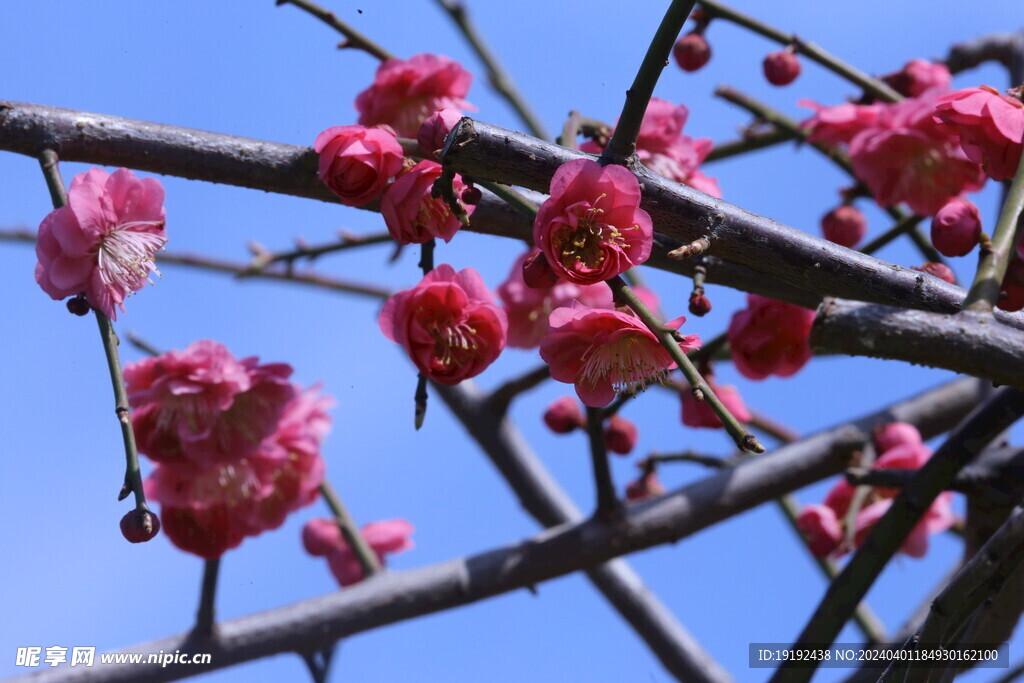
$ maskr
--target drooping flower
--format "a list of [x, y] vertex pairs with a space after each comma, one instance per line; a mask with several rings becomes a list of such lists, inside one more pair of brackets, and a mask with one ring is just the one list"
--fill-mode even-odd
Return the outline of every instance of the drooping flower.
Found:
[[605, 446], [609, 451], [621, 455], [628, 455], [634, 448], [638, 439], [638, 429], [632, 421], [615, 414], [606, 423], [603, 429], [602, 435]]
[[964, 256], [971, 252], [979, 242], [982, 226], [978, 208], [972, 201], [957, 197], [944, 204], [935, 215], [931, 223], [931, 240], [937, 251], [948, 257]]
[[822, 233], [827, 240], [848, 248], [852, 248], [863, 239], [867, 229], [866, 218], [857, 208], [849, 205], [841, 205], [823, 216], [821, 222]]
[[935, 111], [935, 116], [950, 127], [959, 137], [960, 146], [971, 161], [981, 164], [988, 176], [995, 180], [1005, 180], [1015, 177], [1024, 147], [1024, 101], [1001, 93], [988, 86], [959, 90], [939, 98]]
[[[716, 180], [697, 169], [714, 147], [712, 141], [707, 138], [694, 139], [682, 132], [688, 117], [688, 110], [683, 104], [675, 105], [668, 101], [652, 96], [644, 116], [636, 143], [636, 155], [643, 165], [661, 176], [687, 185], [717, 198], [721, 198], [722, 194]], [[590, 141], [580, 145], [580, 150], [599, 154], [604, 148], [595, 142]]]
[[240, 458], [221, 458], [219, 462], [201, 465], [193, 461], [161, 463], [145, 482], [146, 496], [161, 503], [161, 516], [165, 533], [178, 548], [211, 560], [237, 546], [246, 538], [280, 527], [288, 514], [311, 503], [317, 498], [324, 471], [320, 448], [331, 423], [326, 411], [333, 401], [319, 395], [316, 388], [304, 391], [294, 386], [294, 396], [275, 425], [273, 433], [263, 440], [255, 452]]
[[149, 282], [151, 273], [159, 274], [154, 264], [155, 255], [167, 241], [165, 229], [164, 191], [160, 182], [152, 178], [139, 179], [128, 169], [122, 168], [109, 175], [97, 167], [73, 178], [67, 194], [67, 204], [49, 213], [39, 227], [36, 249], [38, 261], [35, 271], [36, 281], [47, 294], [57, 300], [84, 293], [89, 305], [115, 320], [118, 308], [123, 312], [125, 298]]
[[403, 346], [420, 372], [441, 384], [452, 385], [479, 374], [496, 359], [505, 346], [507, 334], [507, 318], [505, 312], [497, 306], [492, 295], [477, 272], [470, 267], [456, 273], [450, 265], [442, 264], [426, 275], [416, 287], [395, 294], [385, 303], [378, 320], [382, 332], [391, 340]]
[[[681, 395], [681, 420], [684, 425], [697, 428], [724, 428], [723, 423], [706, 401], [698, 402], [691, 391], [684, 391]], [[710, 387], [728, 410], [739, 422], [744, 423], [750, 422], [752, 417], [736, 388], [730, 385], [719, 385], [706, 376]]]
[[[303, 545], [310, 554], [316, 556], [326, 556], [332, 573], [341, 586], [348, 586], [362, 581], [364, 577], [362, 566], [355, 554], [342, 535], [337, 525], [333, 520], [319, 518], [308, 521], [302, 532]], [[410, 537], [414, 530], [410, 523], [402, 519], [395, 519], [369, 523], [361, 528], [360, 532], [383, 566], [387, 554], [399, 553], [414, 547]]]
[[435, 111], [446, 108], [461, 110], [476, 110], [464, 99], [472, 82], [472, 74], [455, 61], [447, 57], [433, 54], [418, 54], [407, 60], [393, 58], [385, 60], [377, 69], [373, 84], [358, 95], [355, 104], [359, 114], [358, 123], [365, 126], [388, 124], [402, 137], [415, 137], [422, 123]]
[[189, 462], [202, 466], [239, 460], [251, 454], [274, 432], [285, 409], [294, 396], [294, 389], [288, 380], [293, 368], [281, 363], [260, 365], [256, 356], [238, 360], [220, 343], [202, 339], [181, 351], [172, 351], [126, 365], [124, 372], [132, 414], [133, 425], [139, 450], [158, 462], [178, 463]]
[[551, 195], [540, 207], [534, 224], [534, 242], [544, 253], [550, 265], [561, 278], [583, 286], [604, 281], [648, 260], [652, 246], [653, 228], [650, 216], [639, 207], [641, 195], [639, 183], [634, 175], [624, 167], [613, 165], [604, 167], [589, 159], [577, 159], [561, 165], [552, 178], [550, 187]]
[[[594, 407], [606, 406], [614, 399], [617, 389], [640, 389], [652, 382], [660, 381], [666, 370], [674, 368], [675, 363], [653, 334], [635, 316], [615, 310], [594, 309], [575, 301], [556, 310], [549, 317], [549, 331], [540, 344], [540, 356], [550, 365], [552, 377], [561, 382], [574, 384], [577, 394], [586, 405]], [[684, 350], [700, 348], [700, 339], [695, 335], [688, 335], [679, 343]], [[666, 324], [677, 331], [686, 318], [680, 317]]]
[[[381, 211], [389, 232], [394, 240], [400, 244], [421, 244], [438, 237], [448, 243], [462, 225], [444, 198], [431, 196], [433, 184], [442, 175], [442, 167], [433, 161], [423, 160], [401, 175], [385, 190], [381, 203]], [[453, 189], [458, 196], [467, 188], [457, 174], [453, 180]], [[466, 209], [467, 214], [472, 214], [476, 207], [469, 205]]]
[[763, 62], [763, 73], [770, 84], [777, 86], [783, 86], [791, 84], [801, 74], [801, 65], [793, 49], [788, 48], [773, 52], [766, 56]]
[[330, 127], [319, 134], [314, 144], [314, 149], [319, 155], [318, 175], [321, 181], [347, 206], [361, 206], [379, 197], [389, 183], [402, 169], [403, 150], [392, 131], [381, 127], [368, 128], [358, 125]]
[[812, 310], [753, 294], [747, 294], [747, 308], [733, 314], [727, 333], [732, 360], [741, 374], [751, 379], [763, 379], [773, 374], [782, 377], [789, 377], [801, 369], [813, 354], [808, 341], [815, 314]]
[[551, 403], [544, 412], [543, 419], [548, 428], [556, 434], [566, 434], [586, 426], [586, 419], [576, 400], [569, 396], [563, 396]]

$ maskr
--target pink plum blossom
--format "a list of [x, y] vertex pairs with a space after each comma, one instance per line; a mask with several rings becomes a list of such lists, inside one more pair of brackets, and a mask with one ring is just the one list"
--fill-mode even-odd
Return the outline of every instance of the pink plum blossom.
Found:
[[944, 64], [918, 58], [910, 61], [899, 71], [882, 77], [882, 80], [895, 90], [906, 97], [917, 97], [932, 89], [948, 90], [951, 84], [952, 77], [948, 67]]
[[874, 125], [882, 110], [882, 105], [859, 105], [848, 103], [832, 106], [820, 105], [809, 99], [802, 99], [797, 102], [798, 105], [814, 109], [816, 113], [803, 123], [802, 128], [809, 130], [808, 141], [832, 144], [847, 144], [860, 132]]
[[[415, 528], [407, 521], [400, 518], [369, 523], [361, 528], [360, 533], [377, 556], [382, 566], [385, 564], [386, 555], [403, 552], [414, 547], [411, 536]], [[329, 567], [341, 587], [351, 585], [363, 580], [364, 572], [354, 552], [344, 539], [340, 539], [339, 543], [327, 556]]]
[[903, 422], [890, 422], [878, 426], [873, 432], [872, 437], [876, 448], [879, 453], [883, 453], [897, 447], [906, 445], [915, 446], [921, 445], [923, 441], [919, 431], [914, 425]]
[[425, 120], [417, 133], [417, 140], [421, 150], [431, 159], [436, 159], [438, 153], [443, 147], [448, 134], [463, 117], [463, 113], [455, 109], [445, 108], [434, 112]]
[[1000, 93], [988, 86], [959, 90], [939, 98], [934, 112], [936, 117], [950, 127], [959, 138], [960, 145], [969, 159], [982, 166], [987, 174], [994, 180], [1012, 179], [1016, 174], [1024, 147], [1024, 104], [1020, 99]]
[[589, 159], [577, 159], [561, 165], [552, 178], [550, 187], [551, 195], [540, 207], [534, 223], [534, 242], [544, 253], [550, 265], [560, 277], [576, 284], [587, 285], [604, 281], [648, 260], [652, 246], [653, 228], [650, 216], [639, 207], [641, 195], [639, 183], [634, 175], [621, 165], [603, 166]]
[[843, 535], [843, 530], [834, 510], [829, 506], [817, 504], [809, 504], [804, 506], [796, 521], [796, 526], [804, 535], [812, 554], [816, 557], [825, 557], [834, 553], [840, 545]]
[[288, 380], [293, 368], [281, 363], [260, 365], [257, 357], [249, 357], [238, 361], [221, 343], [201, 339], [182, 351], [172, 351], [126, 365], [124, 372], [138, 449], [157, 462], [179, 463], [188, 462], [203, 466], [239, 460], [251, 454], [274, 432], [285, 409], [294, 396], [294, 389]]
[[935, 215], [931, 223], [931, 240], [936, 249], [945, 256], [954, 257], [968, 255], [979, 242], [982, 228], [980, 214], [977, 206], [968, 200], [957, 197], [944, 204]]
[[[442, 174], [441, 165], [429, 160], [423, 160], [401, 175], [385, 190], [381, 203], [381, 211], [389, 232], [394, 240], [400, 244], [421, 244], [436, 238], [449, 242], [462, 225], [444, 198], [431, 196], [433, 184]], [[467, 188], [457, 174], [453, 180], [453, 188], [457, 196]], [[476, 207], [470, 205], [466, 207], [467, 214], [472, 214]]]
[[[635, 390], [662, 379], [666, 370], [674, 368], [675, 363], [653, 334], [635, 316], [615, 310], [594, 309], [575, 301], [556, 310], [549, 317], [549, 333], [541, 340], [540, 355], [550, 365], [552, 377], [557, 381], [574, 384], [578, 395], [585, 405], [595, 407], [607, 406], [613, 400], [617, 389]], [[700, 339], [695, 335], [688, 335], [680, 343], [684, 350], [700, 348]], [[666, 324], [677, 331], [686, 319], [681, 317]]]
[[83, 293], [89, 305], [114, 320], [119, 308], [123, 313], [125, 298], [149, 282], [150, 273], [159, 274], [154, 264], [155, 255], [167, 241], [165, 229], [164, 191], [160, 182], [152, 178], [139, 179], [129, 169], [121, 168], [110, 175], [97, 167], [73, 178], [67, 194], [67, 204], [49, 213], [39, 227], [36, 249], [38, 261], [35, 271], [35, 279], [42, 289], [55, 300]]
[[453, 385], [483, 372], [498, 356], [505, 346], [508, 326], [505, 312], [497, 306], [492, 295], [477, 272], [470, 267], [456, 273], [450, 265], [442, 264], [426, 275], [416, 287], [397, 293], [386, 301], [377, 322], [385, 336], [404, 347], [420, 372], [441, 384]]
[[379, 197], [392, 179], [401, 171], [403, 162], [403, 151], [392, 130], [380, 127], [368, 128], [357, 125], [330, 127], [319, 134], [314, 144], [314, 149], [319, 155], [318, 175], [321, 181], [347, 206], [361, 206]]
[[373, 84], [358, 95], [355, 104], [359, 114], [358, 123], [365, 126], [388, 124], [402, 137], [415, 137], [422, 123], [434, 112], [441, 109], [476, 110], [465, 98], [472, 81], [472, 74], [455, 61], [447, 57], [433, 54], [418, 54], [407, 60], [392, 58], [386, 60], [378, 67]]
[[[706, 401], [698, 402], [691, 391], [683, 391], [681, 397], [681, 420], [684, 425], [697, 428], [724, 428], [723, 423]], [[742, 423], [750, 422], [752, 417], [736, 388], [730, 385], [719, 385], [708, 379], [709, 386], [733, 416]]]
[[733, 314], [727, 333], [732, 360], [741, 374], [751, 379], [763, 379], [771, 375], [787, 378], [799, 371], [813, 355], [808, 340], [815, 315], [814, 311], [754, 294], [747, 294], [747, 308]]

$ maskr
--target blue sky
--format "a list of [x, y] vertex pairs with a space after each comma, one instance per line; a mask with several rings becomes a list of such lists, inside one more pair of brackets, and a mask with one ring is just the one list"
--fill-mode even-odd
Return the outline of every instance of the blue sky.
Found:
[[[0, 626], [0, 675], [13, 674], [17, 646], [94, 645], [106, 651], [188, 629], [195, 609], [202, 562], [173, 548], [164, 536], [141, 547], [124, 543], [116, 524], [128, 507], [115, 501], [123, 471], [120, 438], [95, 323], [69, 315], [35, 286], [31, 248], [0, 244], [0, 281], [6, 294], [6, 362], [0, 365], [0, 427], [5, 451], [0, 472], [0, 544], [7, 549]], [[226, 278], [167, 265], [159, 282], [131, 300], [116, 329], [136, 332], [162, 348], [181, 348], [200, 337], [221, 340], [237, 355], [291, 363], [300, 383], [321, 382], [338, 403], [324, 453], [330, 478], [360, 522], [404, 516], [416, 526], [415, 549], [392, 560], [392, 569], [422, 566], [525, 538], [538, 530], [462, 429], [434, 398], [423, 431], [412, 431], [413, 366], [376, 329], [377, 302], [343, 295]], [[309, 15], [271, 2], [240, 3], [39, 0], [5, 5], [0, 23], [0, 97], [298, 144], [310, 144], [323, 128], [355, 122], [353, 97], [371, 82], [376, 62], [365, 54], [333, 49], [339, 37]], [[537, 597], [523, 591], [350, 638], [339, 648], [333, 681], [513, 681], [670, 680], [657, 661], [581, 576], [572, 576], [541, 585]], [[772, 505], [764, 506], [672, 547], [647, 550], [629, 560], [707, 649], [741, 681], [763, 680], [764, 672], [746, 669], [747, 642], [787, 642], [797, 635], [825, 588], [821, 578]], [[612, 122], [666, 4], [523, 0], [517, 3], [471, 2], [474, 17], [552, 132], [571, 108]], [[775, 2], [764, 18], [876, 74], [894, 70], [913, 57], [941, 57], [951, 44], [980, 34], [1018, 29], [1019, 7], [1009, 0], [966, 11], [961, 3], [856, 3]], [[315, 243], [328, 240], [341, 228], [368, 234], [384, 228], [378, 215], [306, 200], [166, 177], [169, 248], [245, 260], [247, 240], [282, 249], [298, 236]], [[830, 358], [815, 360], [793, 379], [750, 382], [722, 364], [718, 379], [739, 385], [747, 403], [806, 433], [947, 380], [952, 373], [871, 360]], [[708, 31], [715, 56], [697, 75], [667, 68], [655, 94], [690, 107], [688, 135], [731, 140], [749, 116], [710, 95], [716, 84], [729, 83], [799, 118], [798, 98], [837, 103], [854, 90], [811, 63], [795, 85], [780, 90], [763, 82], [760, 60], [776, 46], [721, 22]], [[845, 176], [810, 150], [789, 147], [706, 166], [732, 203], [818, 234], [818, 218], [835, 205]], [[231, 618], [336, 590], [324, 561], [304, 555], [298, 539], [303, 521], [327, 511], [319, 502], [223, 558], [219, 616]], [[329, 6], [399, 56], [431, 51], [452, 56], [479, 75], [479, 65], [433, 2], [398, 0], [358, 3], [336, 1]], [[572, 389], [551, 381], [516, 403], [512, 412], [539, 455], [584, 510], [593, 505], [584, 435], [554, 436], [539, 421], [545, 404]], [[925, 560], [896, 559], [868, 598], [892, 629], [956, 559], [958, 544], [941, 536]], [[641, 427], [637, 454], [687, 448], [728, 454], [725, 435], [682, 428], [675, 398], [652, 391], [624, 413]], [[35, 227], [51, 207], [34, 159], [0, 153], [0, 227]], [[419, 280], [414, 249], [388, 266], [389, 246], [377, 246], [326, 258], [317, 264], [326, 272], [398, 288]], [[500, 284], [521, 249], [508, 240], [462, 233], [438, 250], [437, 261], [478, 268], [491, 288]], [[207, 675], [207, 681], [300, 680], [305, 667], [296, 656], [282, 656]], [[714, 312], [684, 328], [710, 339], [724, 329], [743, 296], [713, 286]], [[515, 117], [478, 76], [469, 96], [484, 120], [517, 128]], [[533, 353], [509, 349], [478, 381], [490, 388], [539, 362]], [[684, 314], [689, 282], [653, 271], [648, 277], [670, 315]], [[1006, 84], [1002, 69], [988, 67], [960, 76], [955, 85]], [[686, 465], [662, 471], [666, 485], [677, 486], [706, 474]], [[900, 243], [879, 254], [902, 265], [918, 265], [917, 253]], [[619, 486], [634, 475], [633, 457], [612, 462]], [[990, 187], [978, 196], [985, 222], [993, 223], [995, 194]], [[882, 213], [864, 206], [873, 236], [888, 226]], [[800, 492], [803, 502], [821, 499], [825, 484]], [[953, 264], [962, 278], [971, 276], [971, 257]], [[760, 15], [768, 9], [749, 0], [738, 7]], [[65, 164], [65, 181], [88, 166]], [[836, 681], [844, 673], [832, 669], [819, 678]], [[124, 347], [126, 363], [140, 356]]]

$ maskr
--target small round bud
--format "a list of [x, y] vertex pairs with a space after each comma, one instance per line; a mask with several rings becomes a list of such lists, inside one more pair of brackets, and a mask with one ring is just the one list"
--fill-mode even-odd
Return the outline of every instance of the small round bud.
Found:
[[132, 543], [148, 542], [158, 534], [160, 529], [160, 522], [157, 515], [148, 510], [141, 510], [133, 509], [123, 516], [120, 522], [120, 529], [125, 539]]
[[605, 425], [603, 433], [604, 442], [609, 451], [622, 455], [627, 455], [633, 450], [638, 438], [638, 430], [633, 422], [614, 414]]
[[955, 284], [956, 280], [953, 272], [946, 264], [931, 262], [925, 262], [922, 266], [913, 268], [915, 270], [928, 273], [938, 278], [946, 281]]
[[542, 251], [536, 251], [524, 261], [522, 268], [524, 281], [527, 286], [534, 289], [547, 289], [552, 287], [558, 283], [558, 276], [551, 267], [545, 255]]
[[873, 431], [872, 436], [878, 455], [882, 455], [886, 452], [899, 446], [909, 446], [916, 447], [922, 445], [922, 438], [919, 431], [914, 425], [903, 422], [891, 422], [883, 425], [878, 425]]
[[86, 315], [90, 312], [91, 308], [85, 298], [80, 295], [67, 300], [66, 305], [69, 312], [77, 316], [81, 317]]
[[866, 219], [862, 213], [853, 206], [841, 205], [823, 216], [821, 220], [821, 227], [823, 235], [826, 239], [841, 246], [851, 248], [861, 241], [866, 233], [867, 227]]
[[969, 253], [979, 242], [981, 231], [981, 220], [977, 206], [966, 199], [954, 198], [945, 204], [934, 216], [931, 225], [931, 238], [934, 246], [941, 254], [951, 257], [963, 256]]
[[307, 553], [314, 556], [326, 556], [344, 544], [340, 528], [334, 520], [322, 518], [315, 518], [308, 521], [302, 529], [302, 543]]
[[703, 67], [711, 59], [711, 49], [704, 36], [699, 33], [691, 32], [678, 39], [673, 48], [673, 55], [679, 67], [688, 72], [694, 72]]
[[548, 428], [556, 434], [563, 434], [570, 433], [578, 428], [583, 428], [586, 423], [585, 418], [576, 400], [568, 396], [563, 396], [550, 404], [543, 415], [543, 419]]
[[689, 311], [694, 315], [700, 317], [704, 316], [712, 310], [712, 304], [705, 294], [695, 292], [690, 296], [689, 303]]
[[478, 205], [482, 197], [482, 193], [480, 189], [474, 186], [469, 186], [461, 193], [461, 199], [464, 204], [471, 205]]
[[662, 495], [665, 491], [664, 487], [657, 478], [656, 474], [652, 471], [644, 474], [638, 479], [628, 484], [626, 488], [626, 499], [632, 502], [644, 500], [657, 496]]
[[799, 75], [801, 71], [801, 65], [794, 51], [790, 47], [786, 49], [774, 52], [766, 56], [763, 62], [763, 71], [768, 82], [776, 86], [785, 86], [793, 82]]

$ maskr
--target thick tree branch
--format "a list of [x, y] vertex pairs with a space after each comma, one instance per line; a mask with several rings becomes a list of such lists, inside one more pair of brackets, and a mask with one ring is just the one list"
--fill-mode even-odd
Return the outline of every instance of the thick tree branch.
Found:
[[[1024, 69], [1024, 30], [1013, 33], [990, 34], [957, 44], [952, 47], [945, 60], [950, 71], [955, 74], [978, 66], [989, 61], [998, 62], [1011, 71]], [[1013, 81], [1018, 85], [1023, 79], [1017, 78]]]
[[954, 315], [899, 309], [887, 306], [827, 298], [820, 308], [812, 329], [810, 342], [816, 351], [899, 360], [946, 369], [990, 380], [996, 384], [1013, 386], [1024, 389], [1024, 332], [1000, 323], [989, 313], [966, 310]]
[[192, 641], [184, 634], [146, 643], [122, 651], [142, 652], [173, 651], [213, 653], [210, 665], [170, 666], [158, 669], [148, 665], [120, 665], [115, 668], [81, 667], [38, 672], [24, 680], [145, 683], [174, 680], [279, 653], [308, 651], [329, 645], [337, 639], [392, 623], [470, 603], [596, 565], [629, 552], [676, 541], [762, 503], [842, 471], [851, 448], [868, 443], [871, 429], [881, 422], [903, 421], [915, 424], [926, 439], [940, 433], [975, 406], [982, 382], [963, 378], [849, 423], [824, 431], [654, 500], [629, 506], [618, 524], [612, 526], [594, 520], [559, 526], [526, 541], [478, 555], [415, 570], [384, 574], [336, 593], [218, 624], [218, 639], [212, 643]]

